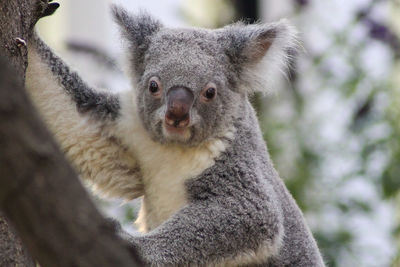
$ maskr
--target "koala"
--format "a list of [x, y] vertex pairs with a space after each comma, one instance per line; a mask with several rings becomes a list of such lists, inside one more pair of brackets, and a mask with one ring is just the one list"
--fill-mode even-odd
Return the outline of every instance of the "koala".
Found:
[[274, 168], [261, 133], [255, 112], [249, 101], [249, 96], [255, 92], [266, 92], [287, 63], [288, 52], [296, 46], [296, 31], [285, 21], [247, 25], [240, 22], [215, 30], [196, 28], [169, 28], [145, 13], [133, 15], [120, 7], [112, 6], [112, 12], [127, 45], [127, 56], [130, 67], [127, 74], [131, 78], [132, 88], [121, 92], [104, 91], [90, 87], [34, 33], [28, 41], [28, 66], [26, 74], [26, 90], [68, 158], [79, 172], [82, 179], [89, 182], [97, 192], [108, 197], [117, 197], [129, 200], [141, 197], [142, 203], [137, 222], [141, 234], [126, 237], [148, 266], [324, 266], [320, 252], [299, 208]]

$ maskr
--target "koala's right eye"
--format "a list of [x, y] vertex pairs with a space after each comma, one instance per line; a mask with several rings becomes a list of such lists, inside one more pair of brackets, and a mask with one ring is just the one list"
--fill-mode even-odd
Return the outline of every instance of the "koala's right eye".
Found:
[[161, 84], [158, 78], [156, 77], [154, 77], [149, 80], [149, 82], [148, 87], [149, 91], [152, 95], [156, 97], [160, 97], [161, 95]]

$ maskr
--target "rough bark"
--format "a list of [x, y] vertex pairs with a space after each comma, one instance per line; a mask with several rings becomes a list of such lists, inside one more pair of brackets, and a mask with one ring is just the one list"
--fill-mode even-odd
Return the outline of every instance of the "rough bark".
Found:
[[[79, 181], [75, 172], [67, 162], [31, 104], [22, 86], [27, 62], [25, 47], [14, 40], [18, 37], [26, 40], [39, 11], [47, 2], [42, 0], [9, 0], [0, 2], [0, 133], [0, 208], [15, 228], [30, 253], [42, 266], [139, 266], [135, 252], [128, 247], [127, 243], [118, 237], [113, 228], [97, 210]], [[16, 240], [8, 225], [4, 224], [5, 220], [0, 219], [0, 266], [34, 266], [32, 262]], [[14, 69], [8, 67], [12, 65]]]
[[[26, 54], [27, 52], [25, 47], [19, 47], [16, 42], [15, 37], [25, 38], [29, 32], [30, 25], [33, 24], [31, 12], [35, 12], [34, 1], [2, 1], [0, 4], [0, 53], [7, 57], [7, 61], [13, 66], [16, 72], [16, 76], [21, 84], [23, 82], [27, 61]], [[0, 266], [35, 266], [34, 262], [27, 252], [22, 243], [6, 218], [0, 213]]]
[[26, 39], [34, 24], [41, 9], [45, 6], [45, 2], [39, 0], [35, 1], [23, 0], [9, 0], [7, 1], [0, 1], [0, 45], [2, 54], [7, 57], [7, 61], [12, 65], [17, 73], [18, 78], [23, 81], [25, 71], [27, 64], [27, 52], [26, 47], [20, 47], [16, 41], [16, 38]]
[[0, 266], [5, 267], [12, 266], [16, 266], [35, 267], [35, 262], [24, 247], [21, 240], [16, 234], [9, 221], [0, 213]]

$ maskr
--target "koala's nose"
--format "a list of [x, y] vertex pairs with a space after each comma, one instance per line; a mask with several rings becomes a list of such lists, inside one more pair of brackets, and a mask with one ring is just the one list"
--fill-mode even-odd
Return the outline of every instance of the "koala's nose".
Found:
[[184, 87], [175, 87], [171, 88], [167, 94], [167, 110], [165, 116], [165, 121], [168, 125], [173, 126], [178, 128], [182, 128], [188, 126], [190, 121], [190, 110], [193, 104], [194, 96], [192, 92], [188, 89]]

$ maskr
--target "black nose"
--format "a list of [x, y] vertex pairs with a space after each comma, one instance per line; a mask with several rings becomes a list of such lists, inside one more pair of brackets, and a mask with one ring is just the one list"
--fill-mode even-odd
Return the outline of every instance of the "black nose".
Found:
[[167, 110], [165, 116], [165, 121], [168, 125], [180, 128], [186, 127], [190, 121], [190, 110], [193, 104], [194, 96], [192, 92], [188, 89], [184, 87], [175, 87], [171, 88], [167, 94]]

